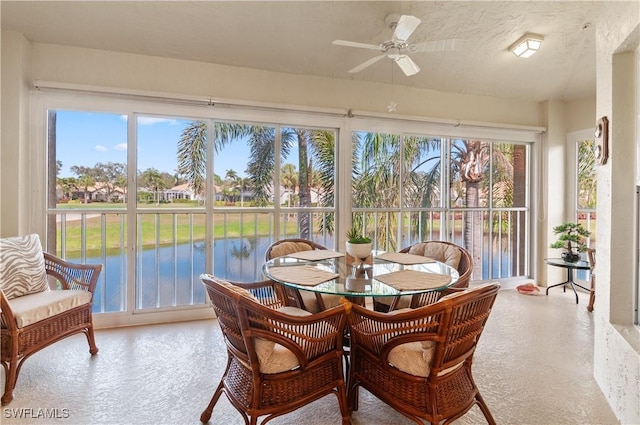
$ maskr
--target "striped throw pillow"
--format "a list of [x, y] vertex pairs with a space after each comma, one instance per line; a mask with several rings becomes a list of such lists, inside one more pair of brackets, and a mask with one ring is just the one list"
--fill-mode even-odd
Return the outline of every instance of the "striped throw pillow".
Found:
[[45, 268], [45, 264], [39, 237], [36, 233], [27, 236], [6, 238], [0, 239], [0, 288], [8, 299], [12, 299], [21, 296], [45, 291], [49, 289]]

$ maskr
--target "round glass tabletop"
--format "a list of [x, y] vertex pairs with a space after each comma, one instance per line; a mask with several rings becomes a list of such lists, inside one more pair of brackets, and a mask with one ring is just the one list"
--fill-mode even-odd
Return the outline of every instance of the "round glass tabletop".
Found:
[[374, 256], [370, 264], [360, 267], [348, 264], [344, 256], [313, 261], [286, 256], [273, 259], [263, 264], [263, 272], [266, 277], [282, 284], [302, 290], [353, 297], [410, 295], [433, 291], [442, 290], [455, 284], [460, 276], [456, 269], [443, 263], [425, 258], [426, 262], [418, 264], [405, 264], [384, 260]]

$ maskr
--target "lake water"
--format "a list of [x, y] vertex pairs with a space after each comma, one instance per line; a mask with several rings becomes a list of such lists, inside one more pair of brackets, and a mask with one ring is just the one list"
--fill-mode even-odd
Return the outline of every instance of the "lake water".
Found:
[[[137, 262], [136, 309], [142, 309], [199, 304], [205, 303], [205, 292], [199, 278], [200, 274], [205, 273], [205, 251], [203, 241], [192, 244], [184, 244], [145, 250], [138, 255]], [[231, 239], [215, 241], [213, 252], [213, 275], [233, 281], [249, 282], [263, 279], [261, 270], [266, 250], [271, 242], [269, 237], [253, 239]], [[124, 310], [126, 303], [127, 264], [125, 256], [115, 255], [104, 258], [87, 258], [87, 263], [102, 263], [104, 266], [94, 299], [94, 312], [116, 312]], [[509, 268], [509, 256], [493, 254], [492, 276], [497, 277], [501, 269], [503, 275]], [[488, 252], [483, 257], [483, 274], [488, 275]], [[333, 241], [326, 241], [326, 246], [332, 246]]]

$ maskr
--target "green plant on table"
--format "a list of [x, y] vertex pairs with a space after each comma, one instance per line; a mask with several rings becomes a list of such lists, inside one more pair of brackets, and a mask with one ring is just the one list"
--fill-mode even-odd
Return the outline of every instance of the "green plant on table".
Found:
[[363, 244], [370, 243], [372, 242], [371, 238], [365, 236], [358, 232], [359, 231], [355, 228], [351, 228], [350, 230], [346, 232], [347, 241], [352, 244]]
[[549, 246], [552, 248], [556, 248], [563, 249], [567, 255], [575, 261], [580, 258], [578, 254], [587, 250], [586, 240], [590, 235], [590, 231], [584, 228], [581, 224], [573, 222], [565, 222], [553, 228], [554, 234], [558, 235], [558, 239]]

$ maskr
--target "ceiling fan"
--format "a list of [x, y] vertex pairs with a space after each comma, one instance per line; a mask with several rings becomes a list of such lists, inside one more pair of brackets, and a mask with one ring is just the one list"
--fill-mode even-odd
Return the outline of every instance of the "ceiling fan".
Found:
[[404, 52], [429, 52], [453, 50], [455, 46], [455, 39], [422, 42], [414, 44], [409, 44], [407, 40], [422, 21], [418, 18], [410, 15], [401, 15], [393, 14], [386, 17], [385, 22], [388, 27], [394, 30], [391, 39], [377, 45], [349, 41], [341, 40], [334, 40], [332, 44], [341, 46], [361, 48], [381, 51], [382, 54], [374, 57], [353, 68], [348, 71], [350, 73], [356, 73], [368, 67], [386, 57], [393, 59], [407, 76], [411, 76], [419, 72], [421, 68]]

